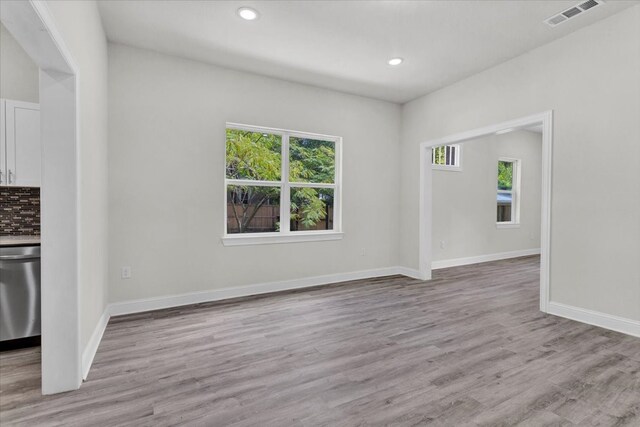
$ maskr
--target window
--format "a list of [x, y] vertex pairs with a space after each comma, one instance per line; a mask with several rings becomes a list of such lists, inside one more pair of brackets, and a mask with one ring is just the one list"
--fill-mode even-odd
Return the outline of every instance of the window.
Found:
[[504, 158], [498, 159], [497, 182], [497, 226], [517, 226], [519, 222], [520, 180], [520, 160]]
[[226, 134], [225, 211], [225, 234], [222, 242], [226, 245], [288, 242], [306, 240], [329, 240], [341, 238], [340, 221], [340, 138], [313, 134], [232, 124], [227, 124]]
[[456, 144], [454, 145], [445, 145], [432, 148], [432, 169], [439, 170], [461, 170], [461, 145]]

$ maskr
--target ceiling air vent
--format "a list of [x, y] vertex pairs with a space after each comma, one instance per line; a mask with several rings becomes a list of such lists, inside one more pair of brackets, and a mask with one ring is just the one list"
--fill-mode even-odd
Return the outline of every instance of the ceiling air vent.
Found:
[[600, 4], [599, 3], [599, 2], [595, 0], [589, 0], [579, 5], [580, 8], [585, 11], [594, 7]]
[[583, 11], [577, 7], [573, 7], [573, 8], [567, 10], [561, 13], [563, 15], [568, 18], [571, 18], [577, 15]]
[[561, 14], [560, 14], [550, 18], [546, 21], [549, 25], [553, 27], [567, 20], [567, 18]]
[[603, 4], [605, 0], [587, 0], [589, 1], [582, 2], [573, 7], [567, 9], [545, 20], [544, 22], [551, 27], [555, 27], [560, 24], [565, 22], [583, 13]]

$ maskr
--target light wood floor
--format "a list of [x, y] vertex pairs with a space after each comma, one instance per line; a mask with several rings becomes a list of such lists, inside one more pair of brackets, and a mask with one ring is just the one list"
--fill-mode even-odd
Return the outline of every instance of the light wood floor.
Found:
[[15, 425], [153, 426], [168, 425], [241, 426], [471, 425], [640, 425], [640, 339], [548, 315], [538, 312], [538, 257], [528, 257], [436, 271], [434, 281], [426, 283], [398, 276], [340, 284], [262, 297], [185, 307], [111, 319], [86, 383], [77, 391], [42, 398], [39, 391], [39, 351], [30, 349], [1, 354], [0, 406], [2, 426]]

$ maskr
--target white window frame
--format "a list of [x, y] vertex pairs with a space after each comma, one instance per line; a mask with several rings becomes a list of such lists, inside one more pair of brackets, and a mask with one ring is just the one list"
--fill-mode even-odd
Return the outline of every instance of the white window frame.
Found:
[[511, 210], [511, 221], [506, 221], [500, 222], [496, 220], [496, 227], [499, 229], [520, 228], [520, 212], [521, 190], [521, 159], [505, 157], [499, 157], [496, 166], [500, 161], [513, 163], [512, 184], [512, 190], [498, 190], [496, 185], [496, 195], [499, 193], [509, 193], [512, 195]]
[[[448, 144], [444, 145], [431, 147], [431, 151], [432, 159], [431, 164], [432, 170], [455, 171], [459, 172], [462, 171], [462, 144]], [[444, 146], [455, 147], [455, 156], [454, 165], [443, 165], [435, 164], [435, 150], [438, 148]]]
[[[224, 224], [222, 243], [226, 246], [268, 244], [336, 240], [343, 239], [342, 224], [342, 137], [327, 135], [226, 122], [226, 129], [231, 129], [272, 134], [281, 136], [281, 147], [282, 165], [280, 181], [268, 181], [237, 179], [228, 179], [226, 175], [226, 142], [224, 148], [225, 159], [224, 176]], [[227, 189], [229, 185], [242, 185], [276, 187], [280, 187], [280, 224], [281, 230], [277, 232], [249, 233], [227, 233]], [[334, 183], [289, 182], [289, 141], [290, 137], [306, 138], [325, 141], [332, 141], [335, 145], [335, 170]], [[304, 188], [329, 188], [334, 190], [333, 223], [333, 230], [290, 231], [290, 188]]]

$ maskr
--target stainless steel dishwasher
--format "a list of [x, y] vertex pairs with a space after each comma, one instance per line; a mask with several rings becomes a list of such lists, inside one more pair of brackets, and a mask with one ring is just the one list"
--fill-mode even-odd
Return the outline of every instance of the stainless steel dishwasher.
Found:
[[40, 274], [40, 246], [12, 246], [10, 247], [0, 247], [0, 341], [4, 341], [30, 337], [39, 336], [41, 331], [41, 314], [40, 309], [41, 305]]

